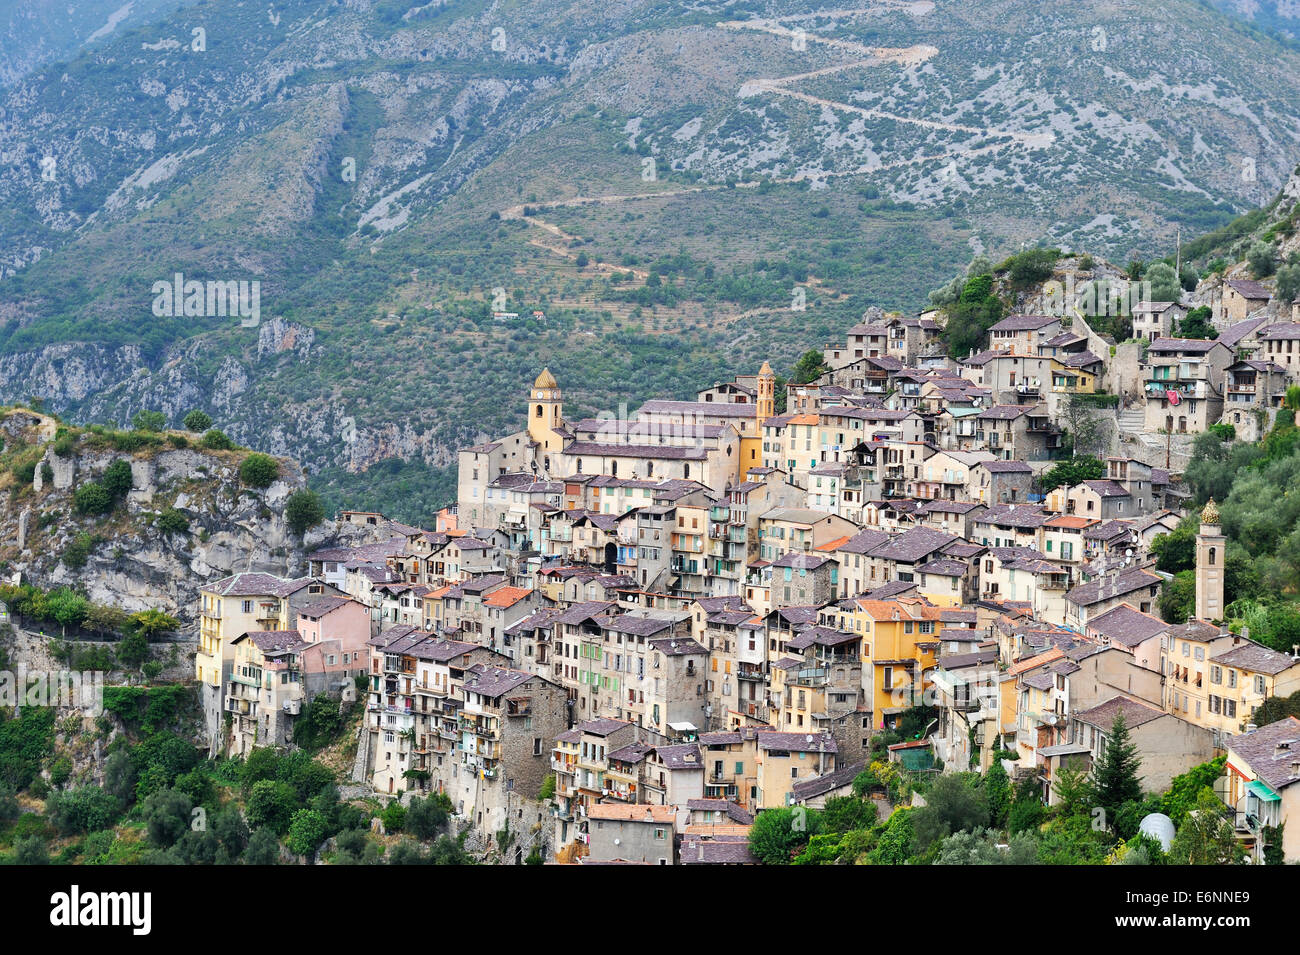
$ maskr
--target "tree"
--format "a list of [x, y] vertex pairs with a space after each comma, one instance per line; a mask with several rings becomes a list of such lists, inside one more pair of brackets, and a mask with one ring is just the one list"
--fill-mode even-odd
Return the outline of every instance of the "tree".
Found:
[[1212, 760], [1193, 767], [1186, 772], [1173, 778], [1169, 790], [1162, 797], [1160, 811], [1169, 817], [1177, 827], [1181, 825], [1189, 812], [1195, 808], [1201, 793], [1207, 789], [1213, 792], [1214, 781], [1225, 774], [1226, 755], [1222, 755]]
[[989, 808], [991, 826], [1000, 829], [1006, 825], [1011, 805], [1012, 794], [1010, 781], [1000, 759], [995, 758], [984, 778], [984, 788]]
[[1141, 782], [1138, 773], [1140, 762], [1137, 752], [1137, 746], [1131, 742], [1125, 719], [1122, 710], [1117, 712], [1104, 746], [1092, 770], [1092, 782], [1097, 805], [1105, 809], [1109, 818], [1115, 818], [1124, 802], [1140, 801], [1142, 797]]
[[126, 669], [138, 669], [149, 659], [149, 648], [147, 640], [143, 632], [136, 630], [123, 638], [118, 644], [116, 650], [116, 656], [119, 663]]
[[180, 625], [179, 620], [158, 608], [152, 608], [147, 610], [136, 612], [130, 616], [130, 623], [150, 641], [159, 634], [175, 631]]
[[381, 818], [386, 833], [395, 833], [403, 830], [406, 822], [406, 809], [399, 800], [394, 799], [389, 802], [381, 814]]
[[1193, 515], [1182, 520], [1172, 532], [1159, 534], [1152, 540], [1151, 551], [1157, 558], [1156, 568], [1169, 574], [1194, 568], [1197, 526], [1198, 517]]
[[280, 845], [275, 833], [270, 828], [259, 828], [254, 831], [249, 839], [241, 860], [244, 864], [261, 866], [278, 864], [280, 857]]
[[184, 417], [183, 422], [184, 427], [189, 431], [195, 433], [205, 432], [212, 427], [213, 421], [209, 415], [201, 410], [196, 409], [191, 411]]
[[801, 807], [779, 807], [761, 811], [752, 825], [749, 836], [749, 846], [754, 856], [767, 865], [788, 865], [812, 836], [821, 832], [821, 818], [819, 812]]
[[260, 453], [252, 453], [241, 464], [239, 473], [241, 482], [249, 486], [259, 488], [267, 488], [279, 475], [279, 463], [273, 458], [268, 455]]
[[308, 489], [300, 489], [289, 496], [285, 505], [284, 516], [286, 523], [291, 531], [300, 536], [324, 520], [324, 509], [318, 494]]
[[1232, 824], [1227, 821], [1222, 812], [1223, 806], [1212, 791], [1203, 790], [1197, 798], [1195, 810], [1191, 811], [1177, 831], [1169, 850], [1170, 862], [1181, 865], [1225, 865], [1239, 863], [1245, 855], [1237, 839]]
[[917, 810], [913, 821], [916, 849], [923, 851], [936, 841], [956, 832], [987, 828], [989, 821], [989, 808], [986, 795], [979, 786], [979, 777], [973, 774], [957, 773], [939, 776], [925, 797], [926, 805]]
[[450, 798], [442, 793], [434, 793], [424, 799], [412, 798], [405, 820], [406, 830], [421, 841], [427, 841], [434, 838], [446, 824], [450, 817], [452, 806]]
[[299, 809], [293, 816], [289, 829], [287, 844], [291, 851], [298, 855], [311, 855], [328, 836], [328, 822], [321, 813], [313, 809]]
[[193, 804], [188, 796], [176, 789], [163, 789], [148, 796], [142, 805], [141, 810], [150, 840], [155, 845], [161, 848], [171, 848], [190, 830]]
[[189, 521], [182, 512], [173, 507], [167, 507], [159, 514], [156, 524], [157, 528], [164, 534], [177, 534], [186, 533], [189, 528]]
[[210, 429], [203, 436], [200, 443], [205, 449], [212, 450], [232, 450], [235, 446], [234, 442], [221, 431], [216, 429]]
[[67, 627], [79, 625], [87, 617], [91, 606], [88, 600], [67, 588], [60, 588], [49, 593], [48, 600], [48, 607], [50, 615], [59, 623], [62, 629], [62, 635], [66, 637]]
[[63, 834], [87, 833], [110, 827], [115, 823], [122, 810], [116, 798], [98, 786], [83, 786], [70, 790], [52, 793], [47, 800], [46, 811], [50, 822]]
[[1158, 603], [1162, 619], [1167, 623], [1176, 624], [1184, 623], [1193, 615], [1195, 608], [1195, 575], [1193, 569], [1176, 573], [1174, 577], [1163, 582]]
[[1183, 338], [1209, 340], [1217, 339], [1219, 332], [1211, 323], [1212, 310], [1208, 305], [1189, 310], [1178, 326], [1177, 335]]
[[1074, 457], [1086, 457], [1105, 452], [1109, 448], [1111, 437], [1108, 419], [1101, 416], [1087, 398], [1077, 394], [1070, 396], [1061, 409], [1061, 421], [1064, 428], [1072, 437], [1072, 449]]
[[265, 827], [278, 836], [286, 832], [290, 824], [298, 799], [293, 787], [284, 782], [268, 780], [263, 780], [253, 784], [247, 803], [247, 816], [250, 826], [257, 828]]
[[1060, 461], [1042, 475], [1040, 483], [1044, 491], [1048, 492], [1060, 486], [1072, 487], [1087, 480], [1099, 480], [1105, 476], [1105, 464], [1092, 455], [1084, 454], [1071, 459]]
[[1277, 269], [1276, 299], [1284, 303], [1292, 303], [1300, 294], [1300, 264], [1289, 264]]
[[1178, 276], [1172, 266], [1162, 262], [1151, 265], [1143, 279], [1151, 284], [1151, 300], [1161, 302], [1180, 302], [1182, 289]]
[[22, 866], [50, 865], [50, 859], [44, 839], [39, 834], [15, 839], [13, 857], [14, 864]]
[[132, 417], [132, 426], [134, 430], [157, 432], [165, 429], [167, 421], [165, 414], [157, 411], [141, 410]]
[[824, 361], [824, 356], [821, 351], [814, 349], [805, 352], [796, 363], [789, 379], [796, 384], [805, 384], [813, 381], [829, 370]]
[[1077, 765], [1075, 760], [1067, 760], [1057, 769], [1052, 782], [1053, 793], [1057, 798], [1057, 805], [1062, 816], [1069, 817], [1085, 814], [1092, 799], [1093, 793], [1087, 773]]
[[1246, 260], [1252, 275], [1255, 279], [1261, 279], [1273, 274], [1277, 263], [1276, 246], [1262, 241], [1256, 241], [1250, 247], [1246, 255]]

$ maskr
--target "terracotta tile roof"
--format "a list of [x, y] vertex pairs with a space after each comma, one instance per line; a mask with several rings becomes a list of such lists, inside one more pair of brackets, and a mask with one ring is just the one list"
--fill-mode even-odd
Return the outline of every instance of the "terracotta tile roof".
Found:
[[483, 600], [484, 606], [507, 608], [526, 598], [532, 593], [530, 589], [508, 586], [493, 592]]

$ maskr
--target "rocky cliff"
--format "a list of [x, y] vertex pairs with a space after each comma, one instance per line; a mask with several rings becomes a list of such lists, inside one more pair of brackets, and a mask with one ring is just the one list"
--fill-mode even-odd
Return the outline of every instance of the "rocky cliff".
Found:
[[[18, 408], [4, 412], [0, 424], [4, 446], [0, 461], [9, 467], [0, 477], [0, 529], [0, 567], [7, 576], [47, 588], [70, 585], [95, 602], [117, 606], [129, 612], [158, 607], [187, 623], [192, 622], [200, 585], [239, 571], [262, 571], [286, 576], [306, 573], [305, 553], [326, 543], [351, 539], [365, 530], [328, 521], [298, 537], [286, 524], [283, 512], [287, 498], [306, 484], [301, 469], [291, 459], [279, 458], [279, 477], [264, 489], [242, 484], [238, 471], [249, 450], [211, 450], [195, 446], [183, 435], [155, 436], [156, 443], [127, 453], [114, 447], [124, 433], [70, 428], [45, 415]], [[130, 462], [132, 488], [109, 514], [79, 514], [73, 499], [77, 488], [102, 476], [119, 459]], [[30, 484], [25, 480], [24, 463], [31, 472]]]

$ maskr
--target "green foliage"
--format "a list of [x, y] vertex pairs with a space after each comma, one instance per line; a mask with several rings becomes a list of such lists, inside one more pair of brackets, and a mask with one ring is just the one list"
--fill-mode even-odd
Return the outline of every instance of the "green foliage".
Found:
[[97, 540], [88, 532], [83, 531], [77, 533], [65, 546], [60, 556], [60, 560], [70, 569], [78, 569], [85, 566]]
[[401, 832], [405, 825], [407, 813], [405, 807], [397, 800], [391, 800], [380, 815], [386, 832], [391, 833]]
[[412, 797], [404, 821], [404, 829], [420, 841], [430, 841], [445, 827], [451, 815], [453, 807], [450, 797], [443, 793], [434, 793], [423, 799]]
[[0, 780], [18, 790], [27, 789], [37, 777], [42, 762], [53, 750], [55, 710], [48, 707], [22, 707], [20, 713], [7, 715], [0, 711]]
[[956, 358], [963, 358], [983, 345], [990, 327], [998, 322], [1004, 316], [1005, 306], [993, 291], [994, 278], [990, 272], [966, 277], [955, 301], [947, 306], [948, 320], [944, 330], [949, 356]]
[[1256, 241], [1250, 247], [1246, 255], [1246, 261], [1253, 277], [1259, 279], [1272, 275], [1277, 265], [1277, 249], [1273, 244], [1260, 241]]
[[74, 508], [80, 514], [90, 515], [107, 513], [112, 510], [114, 503], [113, 498], [101, 484], [90, 480], [78, 486], [74, 492]]
[[328, 835], [328, 821], [321, 813], [313, 809], [299, 809], [293, 816], [289, 829], [287, 844], [291, 851], [299, 855], [312, 855]]
[[952, 773], [939, 776], [925, 796], [926, 804], [915, 812], [913, 823], [916, 849], [923, 851], [936, 841], [956, 832], [982, 829], [988, 827], [990, 815], [988, 801], [981, 785], [981, 776], [970, 773]]
[[136, 630], [125, 636], [118, 644], [116, 650], [116, 656], [119, 663], [126, 669], [138, 669], [148, 660], [150, 651], [147, 639], [142, 632]]
[[823, 353], [819, 350], [813, 349], [805, 352], [796, 363], [790, 377], [791, 382], [798, 384], [805, 384], [816, 380], [830, 368], [825, 364]]
[[1136, 745], [1131, 742], [1123, 712], [1118, 712], [1107, 736], [1105, 745], [1092, 768], [1092, 781], [1093, 793], [1097, 804], [1106, 810], [1108, 817], [1115, 817], [1125, 802], [1142, 800], [1141, 780], [1139, 776], [1140, 762]]
[[124, 498], [133, 486], [133, 480], [131, 466], [129, 462], [123, 459], [118, 459], [108, 466], [101, 477], [101, 483], [104, 489], [110, 496], [115, 504]]
[[1211, 322], [1212, 310], [1209, 306], [1202, 306], [1190, 310], [1179, 324], [1176, 333], [1178, 337], [1192, 339], [1214, 340], [1218, 338], [1218, 331]]
[[[128, 728], [152, 735], [146, 742], [150, 754], [174, 746], [179, 737], [161, 731], [166, 727], [175, 725], [179, 721], [182, 711], [193, 702], [193, 689], [183, 685], [162, 685], [153, 687], [131, 686], [117, 686], [105, 687], [103, 693], [103, 709], [117, 716]], [[195, 750], [191, 744], [188, 749]]]
[[1195, 612], [1195, 575], [1193, 570], [1178, 572], [1174, 577], [1163, 582], [1158, 602], [1162, 619], [1168, 623], [1179, 624], [1186, 622]]
[[279, 474], [279, 463], [269, 455], [258, 453], [249, 454], [241, 464], [239, 472], [241, 482], [251, 487], [260, 488], [265, 488], [275, 481]]
[[1176, 833], [1169, 850], [1170, 862], [1180, 865], [1222, 865], [1239, 863], [1244, 856], [1244, 851], [1237, 839], [1232, 825], [1223, 817], [1221, 804], [1212, 791], [1202, 790], [1197, 797], [1194, 810], [1189, 812]]
[[1062, 254], [1058, 249], [1029, 249], [1012, 256], [999, 266], [998, 271], [1006, 273], [1015, 287], [1022, 288], [1047, 280], [1053, 273], [1055, 264]]
[[116, 798], [98, 786], [83, 786], [66, 791], [51, 793], [46, 804], [46, 815], [52, 825], [61, 833], [65, 835], [90, 832], [112, 826], [120, 816], [121, 808]]
[[1159, 570], [1171, 573], [1194, 569], [1196, 540], [1199, 518], [1195, 515], [1190, 515], [1178, 524], [1174, 531], [1157, 535], [1152, 542], [1151, 552], [1157, 559], [1156, 565]]
[[300, 536], [324, 520], [325, 512], [320, 498], [314, 491], [307, 489], [300, 489], [289, 496], [286, 501], [284, 513], [286, 524], [293, 533]]
[[809, 810], [802, 807], [779, 807], [764, 810], [758, 814], [750, 830], [749, 839], [750, 851], [763, 863], [769, 865], [788, 865], [813, 836], [821, 832], [821, 814], [815, 810]]
[[989, 808], [990, 824], [994, 829], [1001, 829], [1006, 826], [1012, 802], [1012, 792], [1010, 780], [1002, 764], [1002, 760], [995, 757], [984, 779], [984, 790]]
[[1181, 297], [1182, 288], [1178, 276], [1172, 266], [1164, 263], [1155, 263], [1147, 271], [1143, 279], [1151, 283], [1151, 300], [1162, 302], [1178, 302]]
[[284, 782], [268, 780], [253, 783], [247, 800], [246, 813], [249, 825], [256, 829], [265, 828], [279, 836], [283, 836], [287, 832], [298, 803], [297, 795], [292, 786]]
[[834, 796], [827, 799], [821, 812], [822, 828], [823, 832], [833, 834], [843, 834], [856, 829], [867, 829], [877, 822], [877, 810], [875, 804], [868, 800], [852, 796]]
[[279, 840], [275, 832], [269, 828], [259, 828], [254, 831], [249, 839], [241, 860], [244, 864], [259, 866], [279, 864], [280, 856]]
[[151, 794], [142, 803], [141, 812], [151, 843], [160, 848], [171, 848], [190, 830], [193, 804], [188, 795], [175, 789], [162, 789]]
[[233, 450], [236, 446], [233, 441], [226, 436], [222, 431], [215, 429], [211, 429], [203, 434], [201, 441], [202, 447], [209, 450]]
[[916, 810], [897, 808], [886, 822], [876, 846], [868, 852], [866, 858], [869, 863], [875, 865], [900, 865], [906, 863], [912, 855], [914, 838], [913, 825]]
[[147, 610], [137, 612], [131, 615], [129, 619], [130, 624], [150, 639], [167, 632], [174, 632], [180, 625], [179, 620], [158, 608], [152, 608]]
[[1008, 817], [1008, 831], [1013, 834], [1037, 829], [1045, 819], [1046, 811], [1039, 794], [1037, 782], [1031, 777], [1023, 780], [1015, 786], [1014, 795]]
[[549, 773], [543, 780], [537, 797], [538, 801], [548, 801], [554, 798], [556, 787], [556, 779], [554, 773]]
[[166, 415], [159, 411], [142, 410], [137, 412], [132, 419], [132, 426], [134, 430], [156, 432], [163, 431], [166, 427], [167, 422]]
[[1093, 455], [1080, 455], [1073, 458], [1060, 461], [1040, 477], [1040, 485], [1045, 493], [1061, 486], [1072, 487], [1086, 480], [1096, 480], [1104, 478], [1106, 471], [1106, 465]]
[[1025, 832], [1012, 837], [1003, 849], [998, 847], [1003, 844], [998, 832], [991, 830], [977, 830], [972, 832], [959, 832], [947, 837], [942, 841], [933, 864], [938, 865], [1031, 865], [1037, 861], [1038, 847], [1037, 839]]
[[313, 697], [294, 724], [294, 742], [302, 749], [309, 752], [316, 752], [331, 742], [344, 723], [339, 711], [339, 703], [326, 694], [318, 694]]
[[194, 433], [200, 433], [205, 432], [212, 427], [213, 421], [211, 417], [205, 412], [196, 408], [185, 415], [182, 423], [187, 430]]
[[1200, 764], [1173, 778], [1169, 789], [1163, 796], [1160, 810], [1171, 819], [1176, 827], [1181, 826], [1190, 810], [1195, 808], [1202, 792], [1208, 790], [1213, 794], [1213, 782], [1225, 774], [1226, 754], [1217, 757], [1209, 762]]
[[189, 526], [189, 521], [182, 512], [173, 507], [167, 507], [161, 511], [156, 522], [157, 529], [165, 534], [182, 534], [188, 532]]

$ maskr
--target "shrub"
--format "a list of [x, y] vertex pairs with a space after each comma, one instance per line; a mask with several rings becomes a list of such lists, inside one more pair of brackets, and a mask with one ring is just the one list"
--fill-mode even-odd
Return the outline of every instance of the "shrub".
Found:
[[133, 486], [133, 479], [130, 462], [120, 459], [111, 464], [102, 475], [100, 483], [115, 502], [125, 497]]
[[203, 448], [210, 450], [232, 450], [235, 446], [234, 442], [221, 431], [216, 429], [211, 429], [204, 434], [201, 443]]
[[183, 513], [173, 507], [168, 507], [163, 510], [158, 517], [157, 524], [158, 529], [166, 534], [175, 534], [186, 533], [189, 528], [189, 522]]
[[107, 828], [113, 825], [119, 817], [121, 809], [118, 800], [98, 786], [83, 786], [68, 791], [51, 794], [47, 802], [47, 814], [51, 823], [63, 834], [86, 833]]
[[112, 497], [106, 489], [99, 483], [91, 481], [79, 486], [74, 493], [74, 509], [81, 514], [104, 514], [112, 510], [114, 502]]
[[387, 833], [400, 832], [404, 828], [407, 814], [404, 806], [397, 800], [391, 800], [380, 815]]
[[241, 482], [249, 486], [259, 488], [268, 487], [279, 475], [279, 464], [275, 459], [267, 455], [259, 453], [255, 453], [248, 456], [241, 464], [239, 473]]
[[213, 421], [208, 414], [201, 410], [196, 409], [191, 411], [184, 417], [183, 422], [184, 427], [189, 431], [195, 433], [200, 433], [208, 431], [212, 427]]

